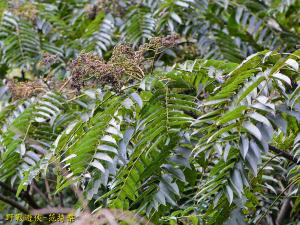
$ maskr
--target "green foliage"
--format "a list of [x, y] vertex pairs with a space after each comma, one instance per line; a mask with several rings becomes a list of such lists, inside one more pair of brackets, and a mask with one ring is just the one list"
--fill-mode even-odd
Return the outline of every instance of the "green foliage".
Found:
[[[296, 46], [299, 41], [298, 1], [232, 1], [176, 0], [109, 2], [73, 0], [67, 3], [62, 1], [31, 1], [20, 5], [8, 4], [3, 12], [0, 26], [1, 48], [1, 69], [7, 78], [0, 90], [0, 191], [17, 199], [28, 209], [37, 208], [27, 199], [30, 195], [39, 207], [72, 207], [82, 212], [81, 223], [91, 217], [87, 209], [106, 218], [106, 213], [128, 223], [148, 224], [134, 214], [138, 214], [155, 224], [274, 224], [275, 219], [280, 224], [297, 224], [299, 216], [300, 110], [299, 66], [300, 52]], [[181, 39], [174, 48], [163, 51], [165, 46], [170, 46], [170, 39], [150, 38], [166, 34], [177, 32]], [[97, 57], [82, 58], [82, 69], [75, 59], [83, 51], [95, 53]], [[16, 71], [21, 74], [17, 79], [34, 79], [14, 86], [11, 79]], [[119, 58], [111, 50], [121, 42], [129, 42], [134, 50], [127, 46], [119, 49]], [[185, 48], [190, 45], [196, 48], [196, 58], [185, 55]], [[112, 77], [127, 81], [115, 89]], [[34, 81], [41, 82], [40, 89], [35, 93]], [[96, 76], [106, 79], [102, 83], [91, 78]], [[78, 90], [73, 90], [72, 82], [80, 83]], [[17, 90], [20, 100], [10, 98]], [[291, 209], [285, 212], [287, 200]], [[132, 79], [137, 72], [139, 79]], [[161, 47], [152, 49], [156, 43]], [[134, 65], [135, 59], [140, 65]]]

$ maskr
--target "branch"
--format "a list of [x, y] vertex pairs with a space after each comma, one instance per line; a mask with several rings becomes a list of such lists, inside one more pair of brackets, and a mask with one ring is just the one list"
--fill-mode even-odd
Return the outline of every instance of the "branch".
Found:
[[294, 180], [279, 194], [272, 203], [263, 214], [263, 215], [260, 216], [260, 217], [255, 224], [256, 225], [260, 224], [261, 220], [266, 216], [269, 211], [274, 205], [278, 200], [284, 193], [287, 190], [293, 185], [299, 181], [300, 180], [299, 176], [298, 178]]
[[42, 192], [35, 184], [35, 182], [31, 182], [33, 183], [31, 184], [33, 189], [35, 189], [33, 190], [40, 194], [43, 199], [47, 202], [49, 201], [49, 200], [45, 194], [45, 193]]
[[[20, 197], [28, 203], [32, 208], [37, 209], [39, 208], [35, 201], [34, 200], [29, 194], [30, 193], [22, 191], [20, 195]], [[4, 189], [14, 194], [15, 196], [17, 191], [16, 190], [12, 188], [8, 185], [0, 181], [0, 186]]]
[[281, 156], [298, 165], [300, 165], [300, 159], [295, 158], [294, 156], [288, 153], [273, 146], [269, 145], [269, 149], [280, 156]]
[[66, 86], [70, 81], [71, 81], [72, 77], [71, 75], [60, 88], [59, 91], [59, 93], [63, 91], [63, 90]]
[[280, 225], [284, 223], [282, 222], [287, 218], [289, 218], [289, 214], [292, 208], [291, 204], [291, 200], [292, 199], [288, 198], [284, 200], [282, 205], [278, 213], [276, 220], [276, 225]]
[[1, 194], [0, 195], [0, 200], [18, 209], [25, 214], [27, 214], [30, 212], [27, 209], [15, 201]]
[[24, 191], [26, 192], [21, 192], [20, 197], [24, 199], [32, 208], [36, 209], [40, 208], [37, 204], [33, 198], [28, 192], [29, 191]]

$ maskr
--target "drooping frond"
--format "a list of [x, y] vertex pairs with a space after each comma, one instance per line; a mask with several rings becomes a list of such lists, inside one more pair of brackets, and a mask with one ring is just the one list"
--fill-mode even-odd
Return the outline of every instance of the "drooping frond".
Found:
[[25, 66], [29, 66], [32, 62], [32, 58], [38, 58], [40, 55], [40, 42], [39, 37], [35, 28], [31, 24], [26, 21], [15, 16], [8, 12], [5, 12], [2, 18], [0, 29], [0, 35], [3, 41], [2, 51], [3, 61], [9, 64], [13, 67], [21, 66], [21, 65]]

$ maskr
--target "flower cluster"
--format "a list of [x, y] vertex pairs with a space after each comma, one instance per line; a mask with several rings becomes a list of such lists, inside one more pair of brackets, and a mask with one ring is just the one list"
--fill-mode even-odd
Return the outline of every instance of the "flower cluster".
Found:
[[[170, 35], [166, 37], [157, 37], [153, 38], [147, 43], [134, 50], [131, 46], [124, 44], [118, 45], [113, 49], [111, 58], [107, 61], [92, 53], [82, 53], [75, 59], [68, 63], [68, 69], [71, 75], [69, 79], [65, 81], [58, 80], [49, 74], [46, 78], [33, 81], [16, 83], [10, 80], [7, 85], [11, 91], [13, 99], [27, 98], [38, 94], [45, 91], [46, 89], [62, 91], [69, 94], [79, 93], [84, 87], [109, 86], [116, 92], [120, 92], [123, 86], [131, 83], [137, 80], [143, 79], [145, 72], [145, 68], [149, 60], [155, 61], [155, 54], [152, 58], [153, 52], [158, 55], [165, 48], [169, 48], [175, 45], [179, 38], [177, 35]], [[58, 56], [47, 53], [45, 53], [40, 63], [45, 66], [49, 66], [57, 62]]]
[[108, 13], [113, 12], [114, 15], [120, 17], [126, 13], [124, 6], [125, 2], [121, 3], [118, 1], [114, 1], [112, 4], [111, 0], [96, 0], [92, 3], [85, 5], [84, 9], [86, 14], [89, 19], [94, 20], [96, 17], [99, 11], [105, 12]]
[[138, 80], [142, 78], [143, 78], [144, 74], [143, 61], [145, 60], [144, 57], [144, 51], [140, 49], [138, 51], [134, 51], [130, 46], [126, 45], [117, 45], [114, 49], [111, 57], [108, 63], [112, 65], [118, 66], [123, 68], [124, 69], [124, 73], [129, 76], [129, 78]]
[[121, 89], [121, 76], [124, 71], [121, 67], [117, 66], [107, 63], [102, 59], [98, 56], [91, 53], [81, 53], [78, 57], [69, 64], [69, 68], [71, 72], [71, 88], [75, 88], [79, 92], [83, 86], [95, 86], [97, 82], [103, 85], [107, 84], [111, 85], [115, 89]]
[[11, 2], [10, 3], [10, 8], [14, 15], [17, 15], [23, 18], [33, 21], [37, 18], [38, 12], [38, 10], [35, 4], [29, 2], [23, 3], [18, 2], [14, 1], [13, 1]]
[[[144, 65], [147, 59], [145, 57], [145, 53], [152, 51], [159, 53], [165, 48], [169, 48], [175, 45], [179, 39], [179, 35], [170, 35], [166, 37], [157, 37], [153, 38], [146, 44], [142, 45], [136, 50], [125, 44], [118, 45], [113, 49], [111, 58], [107, 61], [106, 61], [98, 56], [91, 53], [81, 53], [76, 59], [71, 61], [69, 67], [71, 74], [71, 79], [70, 83], [72, 89], [76, 89], [78, 93], [84, 86], [92, 87], [98, 85], [110, 85], [115, 91], [119, 91], [124, 84], [130, 83], [135, 80], [140, 80], [144, 77], [145, 69]], [[152, 60], [156, 59], [152, 56]]]
[[176, 34], [172, 34], [165, 37], [155, 37], [151, 39], [150, 39], [149, 43], [143, 45], [139, 48], [146, 49], [150, 49], [148, 50], [154, 49], [158, 49], [169, 48], [173, 47], [179, 42], [180, 36]]
[[32, 97], [45, 92], [47, 91], [47, 86], [40, 80], [31, 81], [23, 82], [17, 82], [17, 83], [12, 80], [8, 80], [7, 83], [7, 85], [12, 95], [12, 99], [17, 100], [17, 99], [28, 98]]
[[169, 35], [165, 37], [161, 38], [161, 43], [162, 47], [166, 48], [170, 48], [175, 46], [179, 41], [180, 40], [180, 36], [177, 34], [171, 34], [173, 35]]
[[41, 64], [46, 66], [50, 66], [58, 61], [58, 56], [53, 54], [51, 54], [47, 52], [46, 52], [42, 55]]

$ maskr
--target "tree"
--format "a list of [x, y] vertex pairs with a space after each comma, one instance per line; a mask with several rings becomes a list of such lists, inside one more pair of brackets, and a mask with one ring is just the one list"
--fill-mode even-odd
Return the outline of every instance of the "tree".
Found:
[[[1, 70], [6, 79], [2, 88], [0, 120], [0, 160], [0, 199], [7, 207], [3, 215], [15, 209], [27, 214], [34, 209], [40, 211], [48, 206], [67, 214], [72, 207], [82, 212], [76, 224], [84, 224], [98, 217], [100, 223], [107, 224], [111, 215], [118, 221], [135, 224], [264, 224], [296, 224], [299, 219], [299, 205], [298, 188], [299, 184], [300, 112], [299, 64], [300, 52], [297, 48], [299, 26], [296, 15], [299, 8], [299, 1], [221, 1], [207, 2], [202, 0], [123, 2], [97, 1], [93, 4], [88, 1], [74, 1], [66, 3], [59, 1], [37, 1], [20, 4], [12, 1], [7, 4], [7, 10], [2, 13], [1, 34], [2, 65]], [[13, 80], [18, 75], [22, 81]], [[41, 212], [50, 215], [50, 210]], [[132, 45], [120, 43], [127, 41]]]

